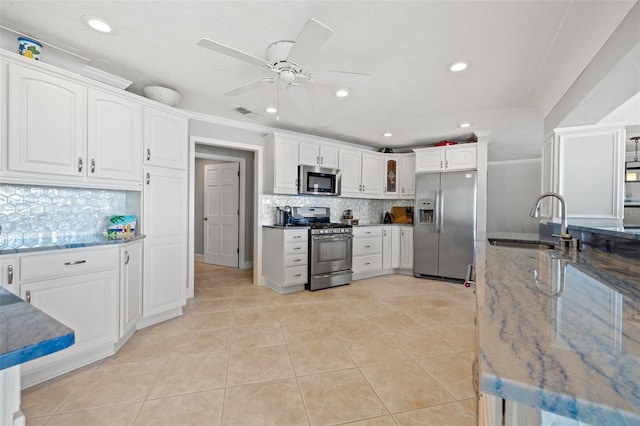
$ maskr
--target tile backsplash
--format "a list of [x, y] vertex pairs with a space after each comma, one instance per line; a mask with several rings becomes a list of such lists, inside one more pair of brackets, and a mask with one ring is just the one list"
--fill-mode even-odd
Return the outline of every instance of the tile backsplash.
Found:
[[103, 234], [106, 228], [106, 221], [108, 216], [126, 213], [126, 191], [20, 185], [0, 185], [0, 224], [2, 228], [0, 235], [0, 248], [10, 248], [22, 246], [29, 241], [52, 238], [64, 242], [79, 237]]
[[276, 195], [262, 195], [263, 206], [262, 219], [264, 225], [271, 225], [276, 223], [276, 208], [287, 205], [292, 206], [302, 206], [329, 207], [331, 212], [331, 222], [338, 222], [342, 215], [343, 211], [349, 209], [353, 211], [353, 219], [359, 219], [360, 224], [376, 224], [381, 223], [385, 212], [390, 211], [392, 206], [414, 206], [414, 200], [376, 200], [349, 198], [320, 196]]

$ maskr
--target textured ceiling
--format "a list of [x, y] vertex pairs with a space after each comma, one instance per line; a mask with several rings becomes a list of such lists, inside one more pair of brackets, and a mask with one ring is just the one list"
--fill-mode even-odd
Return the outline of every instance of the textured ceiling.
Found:
[[[91, 60], [89, 65], [135, 82], [129, 90], [139, 93], [146, 85], [166, 85], [182, 93], [181, 108], [237, 120], [335, 138], [376, 147], [388, 146], [398, 148], [428, 144], [444, 139], [467, 139], [473, 130], [491, 130], [490, 160], [540, 157], [544, 118], [600, 49], [636, 1], [564, 1], [558, 0], [522, 1], [128, 1], [1, 1], [0, 24]], [[272, 74], [249, 64], [196, 46], [198, 39], [207, 37], [262, 58], [270, 42], [295, 39], [309, 17], [314, 18], [335, 30], [328, 42], [304, 65], [305, 70], [347, 71], [373, 75], [367, 89], [353, 89], [350, 96], [341, 100], [332, 95], [336, 88], [317, 84], [305, 84], [313, 107], [308, 112], [297, 110], [282, 87], [279, 96], [273, 83], [239, 96], [228, 96], [223, 93], [240, 85]], [[81, 15], [97, 15], [111, 20], [119, 30], [114, 36], [92, 32], [82, 23]], [[449, 73], [447, 66], [460, 58], [471, 62], [471, 67], [460, 74]], [[265, 106], [279, 104], [280, 122], [264, 111]], [[233, 110], [240, 105], [258, 114], [247, 118]], [[474, 124], [465, 131], [457, 126], [465, 120]], [[392, 138], [383, 138], [383, 132], [393, 132]]]

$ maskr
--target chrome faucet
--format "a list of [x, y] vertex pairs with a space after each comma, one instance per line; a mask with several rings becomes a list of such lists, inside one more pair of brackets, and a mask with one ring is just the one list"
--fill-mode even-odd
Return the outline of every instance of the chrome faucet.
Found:
[[566, 202], [562, 196], [554, 192], [548, 192], [539, 196], [534, 205], [530, 213], [530, 217], [536, 218], [539, 216], [540, 204], [543, 199], [547, 197], [554, 197], [560, 201], [561, 207], [561, 216], [562, 220], [561, 225], [560, 234], [552, 234], [553, 237], [560, 237], [560, 246], [563, 248], [575, 247], [577, 250], [581, 250], [580, 239], [574, 239], [567, 231], [567, 221]]

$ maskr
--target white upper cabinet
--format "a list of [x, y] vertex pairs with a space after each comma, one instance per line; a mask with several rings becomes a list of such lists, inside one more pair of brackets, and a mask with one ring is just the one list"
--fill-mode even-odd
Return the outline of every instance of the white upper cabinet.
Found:
[[412, 198], [415, 193], [415, 154], [384, 154], [383, 176], [384, 182], [383, 191], [385, 198]]
[[86, 117], [86, 88], [75, 82], [15, 64], [9, 63], [8, 76], [9, 105], [8, 111], [8, 140], [9, 170], [72, 176], [83, 176], [86, 165], [85, 151]]
[[[543, 144], [542, 179], [543, 191], [551, 190], [563, 196], [566, 202], [568, 220], [570, 224], [604, 226], [621, 226], [624, 217], [623, 200], [624, 183], [625, 127], [612, 125], [592, 125], [555, 129], [553, 138]], [[552, 217], [553, 223], [561, 221], [559, 202], [553, 201], [553, 215], [543, 209], [541, 213]]]
[[298, 172], [299, 150], [298, 141], [289, 137], [277, 134], [267, 135], [265, 142], [265, 191], [277, 194], [298, 194]]
[[440, 172], [462, 170], [472, 170], [477, 168], [477, 146], [474, 144], [463, 144], [441, 147], [425, 148], [413, 149], [416, 153], [416, 172]]
[[142, 126], [141, 105], [126, 99], [104, 92], [90, 89], [88, 93], [88, 175], [93, 177], [139, 181], [141, 173], [141, 150]]
[[338, 153], [339, 151], [337, 146], [321, 144], [307, 141], [299, 141], [299, 164], [318, 166], [328, 168], [338, 168]]
[[362, 177], [361, 181], [362, 185], [362, 193], [368, 195], [382, 195], [383, 191], [383, 172], [384, 162], [382, 154], [371, 152], [364, 152], [362, 155]]
[[186, 170], [188, 161], [188, 127], [187, 120], [182, 116], [149, 106], [144, 106], [144, 149], [143, 156], [145, 164]]
[[382, 154], [368, 151], [341, 149], [339, 152], [339, 167], [341, 171], [341, 195], [357, 197], [381, 196], [383, 192], [383, 172], [384, 160]]

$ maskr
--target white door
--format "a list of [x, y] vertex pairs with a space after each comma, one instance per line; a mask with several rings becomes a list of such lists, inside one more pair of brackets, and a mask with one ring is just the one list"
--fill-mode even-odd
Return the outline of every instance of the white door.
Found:
[[205, 166], [204, 171], [205, 179], [204, 202], [204, 259], [205, 263], [234, 267], [238, 267], [238, 259], [239, 243], [238, 239], [239, 197], [239, 163], [224, 163]]

